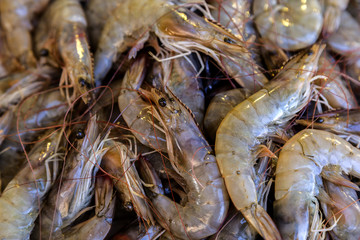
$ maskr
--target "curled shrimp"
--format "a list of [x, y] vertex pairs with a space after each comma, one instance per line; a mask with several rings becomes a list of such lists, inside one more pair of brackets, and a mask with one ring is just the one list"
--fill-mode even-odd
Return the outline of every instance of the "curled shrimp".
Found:
[[[80, 4], [77, 0], [55, 0], [49, 7], [43, 15], [35, 36], [37, 54], [46, 59], [51, 63], [59, 65], [64, 65], [63, 74], [60, 83], [60, 85], [69, 83], [68, 77], [71, 83], [74, 88], [74, 92], [71, 98], [67, 92], [69, 100], [73, 99], [81, 93], [83, 101], [87, 104], [93, 97], [92, 92], [88, 92], [94, 85], [92, 56], [90, 52], [86, 31], [87, 23], [84, 12]], [[50, 62], [55, 60], [56, 63]], [[51, 60], [47, 58], [52, 57]]]
[[257, 230], [260, 235], [268, 239], [280, 239], [280, 235], [276, 227], [271, 218], [267, 213], [258, 203], [253, 168], [261, 141], [268, 136], [276, 131], [276, 127], [287, 122], [291, 118], [302, 108], [307, 104], [310, 96], [310, 83], [313, 75], [317, 68], [317, 63], [324, 46], [316, 44], [310, 49], [305, 51], [293, 58], [285, 65], [280, 73], [263, 89], [254, 94], [238, 105], [229, 112], [221, 123], [216, 133], [215, 148], [216, 158], [222, 175], [225, 181], [228, 192], [232, 201], [238, 210], [240, 210], [249, 223]]
[[[67, 180], [62, 182], [58, 182], [50, 192], [47, 203], [42, 210], [40, 215], [41, 223], [42, 235], [44, 239], [61, 236], [63, 229], [71, 224], [78, 216], [81, 212], [90, 202], [93, 195], [94, 185], [94, 179], [102, 157], [108, 149], [103, 147], [106, 141], [99, 133], [97, 122], [97, 114], [90, 118], [85, 131], [80, 128], [76, 133], [78, 150], [73, 149], [71, 153], [67, 158], [64, 168], [64, 172], [63, 177]], [[39, 234], [39, 229], [36, 229], [35, 233]]]
[[254, 0], [253, 8], [255, 17], [256, 26], [261, 36], [271, 42], [286, 50], [293, 51], [308, 47], [315, 43], [319, 36], [323, 25], [323, 19], [321, 6], [318, 0], [303, 0], [299, 1], [287, 0]]
[[[274, 207], [275, 219], [283, 238], [290, 239], [307, 239], [315, 237], [321, 233], [322, 225], [321, 218], [319, 215], [319, 204], [316, 198], [319, 194], [319, 181], [320, 174], [325, 167], [336, 167], [340, 173], [343, 172], [358, 177], [360, 176], [360, 150], [354, 147], [349, 143], [334, 134], [324, 131], [307, 129], [298, 133], [287, 142], [281, 150], [276, 169], [275, 188], [275, 198]], [[333, 177], [332, 171], [321, 175], [326, 175], [327, 179], [341, 185], [343, 181]]]
[[168, 152], [174, 168], [186, 184], [186, 191], [187, 201], [180, 204], [174, 202], [163, 194], [159, 189], [158, 183], [150, 173], [147, 179], [153, 179], [150, 183], [154, 186], [150, 197], [155, 209], [159, 224], [166, 229], [174, 236], [178, 238], [202, 239], [215, 233], [218, 229], [225, 218], [229, 205], [229, 199], [214, 156], [211, 149], [199, 129], [192, 116], [183, 105], [181, 105], [172, 93], [167, 94], [154, 89], [146, 93], [155, 102], [163, 123], [167, 127], [173, 143], [168, 138]]
[[259, 68], [253, 60], [250, 53], [245, 44], [221, 25], [206, 18], [203, 18], [184, 8], [174, 8], [160, 18], [154, 26], [155, 33], [166, 48], [177, 53], [181, 56], [188, 55], [194, 50], [199, 51], [211, 56], [223, 69], [228, 74], [249, 92], [253, 92], [259, 90], [264, 84], [268, 82], [267, 78], [263, 75]]
[[45, 140], [37, 143], [28, 154], [28, 163], [12, 180], [5, 189], [0, 198], [0, 211], [1, 215], [0, 228], [0, 239], [29, 239], [31, 231], [34, 227], [35, 221], [43, 204], [44, 198], [47, 193], [50, 189], [54, 182], [60, 169], [61, 153], [63, 150], [63, 144], [61, 140], [63, 131], [58, 130]]
[[0, 22], [1, 26], [5, 33], [6, 41], [5, 41], [10, 52], [25, 68], [35, 67], [36, 61], [32, 49], [31, 33], [30, 32], [32, 29], [32, 21], [36, 13], [40, 13], [48, 4], [49, 0], [2, 0], [0, 3]]

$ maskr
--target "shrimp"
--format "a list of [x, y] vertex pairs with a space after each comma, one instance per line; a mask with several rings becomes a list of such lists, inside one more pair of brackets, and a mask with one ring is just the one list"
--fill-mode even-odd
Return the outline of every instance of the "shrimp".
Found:
[[289, 0], [254, 0], [253, 8], [255, 17], [255, 24], [262, 38], [274, 43], [285, 50], [293, 51], [308, 47], [315, 43], [319, 36], [323, 25], [323, 19], [321, 6], [318, 0], [303, 0], [299, 1]]
[[350, 0], [325, 0], [324, 7], [325, 9], [324, 14], [324, 18], [323, 31], [327, 34], [331, 34], [336, 31], [339, 27], [340, 25], [341, 15], [343, 11], [347, 8], [349, 1]]
[[156, 104], [158, 109], [163, 123], [167, 128], [174, 143], [168, 141], [168, 152], [174, 168], [179, 175], [183, 178], [186, 185], [186, 191], [187, 201], [180, 204], [174, 202], [163, 194], [159, 189], [158, 184], [154, 177], [154, 173], [146, 179], [154, 179], [149, 183], [154, 186], [151, 190], [153, 193], [150, 197], [157, 213], [159, 224], [177, 238], [185, 239], [202, 239], [215, 233], [218, 229], [225, 218], [229, 205], [229, 199], [214, 156], [211, 149], [196, 124], [191, 115], [184, 106], [179, 103], [170, 91], [169, 95], [153, 88], [150, 92], [146, 92]]
[[135, 57], [138, 50], [142, 48], [145, 42], [148, 40], [150, 28], [160, 16], [162, 16], [168, 9], [164, 5], [168, 2], [165, 0], [142, 0], [138, 1], [124, 0], [111, 14], [108, 18], [104, 26], [95, 55], [95, 62], [94, 73], [96, 85], [99, 86], [114, 62], [117, 58], [117, 56], [125, 52], [127, 48], [132, 47], [129, 58]]
[[154, 121], [153, 113], [155, 110], [150, 103], [143, 100], [138, 91], [142, 83], [145, 76], [145, 58], [143, 57], [133, 63], [125, 75], [122, 84], [122, 89], [118, 98], [119, 109], [122, 113], [122, 115], [128, 126], [136, 138], [143, 144], [153, 148], [157, 148], [161, 151], [166, 151], [166, 139], [164, 133], [157, 127], [158, 123]]
[[129, 227], [127, 227], [125, 232], [121, 233], [118, 234], [113, 237], [112, 240], [153, 240], [157, 239], [160, 235], [162, 235], [164, 231], [163, 230], [159, 225], [150, 226], [142, 225], [142, 223], [139, 227], [139, 223], [135, 223]]
[[58, 130], [47, 139], [36, 144], [32, 149], [28, 155], [28, 163], [12, 180], [7, 186], [0, 198], [0, 211], [1, 215], [0, 228], [0, 239], [29, 239], [32, 230], [45, 196], [50, 189], [54, 182], [60, 169], [61, 153], [64, 149], [62, 138], [63, 131]]
[[325, 189], [331, 201], [326, 203], [321, 199], [320, 200], [322, 209], [326, 218], [327, 218], [330, 226], [335, 224], [335, 221], [337, 221], [335, 226], [330, 234], [335, 235], [334, 239], [351, 239], [355, 240], [360, 238], [360, 206], [357, 195], [355, 190], [350, 188], [334, 184], [326, 180], [324, 180]]
[[[319, 204], [316, 197], [319, 193], [318, 179], [324, 167], [336, 167], [338, 171], [358, 177], [360, 176], [360, 150], [336, 135], [325, 131], [308, 129], [300, 132], [290, 139], [283, 147], [280, 153], [276, 169], [274, 213], [276, 221], [283, 238], [290, 239], [308, 239], [314, 237], [320, 233], [317, 230], [321, 229], [321, 219], [318, 212], [319, 208]], [[332, 175], [328, 173], [326, 179], [331, 179]], [[331, 180], [336, 182], [337, 178]]]
[[82, 100], [86, 103], [93, 99], [93, 92], [87, 92], [94, 87], [93, 68], [93, 64], [86, 33], [87, 23], [84, 12], [80, 4], [77, 0], [55, 0], [49, 7], [42, 18], [35, 36], [36, 45], [36, 49], [39, 55], [46, 59], [53, 57], [48, 61], [55, 60], [59, 64], [64, 64], [63, 74], [59, 85], [68, 84], [68, 76], [74, 88], [73, 97], [68, 96], [69, 100], [74, 99], [78, 94], [82, 94]]
[[108, 177], [97, 177], [95, 185], [95, 216], [70, 228], [69, 230], [64, 230], [64, 238], [69, 240], [84, 239], [92, 240], [93, 239], [105, 239], [112, 225], [112, 221], [115, 207], [115, 198], [113, 194], [113, 187], [111, 179]]
[[353, 110], [340, 112], [330, 112], [323, 114], [318, 118], [314, 122], [310, 120], [302, 119], [295, 121], [299, 124], [305, 126], [311, 126], [317, 129], [326, 130], [336, 134], [343, 138], [344, 138], [348, 141], [352, 142], [354, 144], [360, 144], [359, 142], [360, 136], [359, 138], [360, 132], [360, 111], [356, 109]]
[[[50, 192], [47, 203], [42, 210], [40, 216], [41, 223], [42, 235], [43, 239], [55, 238], [62, 235], [62, 230], [73, 222], [81, 212], [90, 202], [93, 195], [94, 185], [94, 178], [99, 166], [102, 157], [108, 149], [104, 147], [107, 135], [103, 140], [99, 134], [97, 122], [97, 115], [94, 115], [89, 121], [85, 132], [79, 128], [76, 134], [77, 142], [77, 146], [80, 146], [79, 150], [71, 152], [66, 161], [63, 177], [68, 181], [58, 182]], [[39, 228], [33, 232], [39, 234]]]
[[49, 0], [2, 0], [0, 3], [0, 22], [1, 26], [5, 33], [6, 43], [10, 53], [17, 59], [24, 68], [30, 68], [36, 66], [36, 60], [33, 53], [32, 48], [31, 34], [32, 26], [31, 20], [32, 21], [36, 13], [40, 13], [48, 4]]
[[155, 224], [150, 208], [147, 202], [146, 195], [142, 186], [140, 178], [134, 164], [131, 163], [131, 160], [135, 160], [136, 156], [132, 149], [121, 143], [116, 141], [110, 141], [107, 145], [109, 149], [103, 158], [103, 163], [105, 171], [115, 177], [113, 180], [114, 184], [118, 191], [120, 195], [126, 209], [130, 210], [134, 210], [139, 217], [147, 222], [148, 224], [153, 225]]
[[233, 89], [223, 92], [219, 93], [213, 97], [207, 109], [204, 120], [204, 126], [206, 134], [212, 139], [215, 140], [216, 132], [221, 122], [225, 117], [227, 113], [231, 110], [237, 105], [246, 99], [249, 95], [242, 89]]
[[264, 84], [268, 82], [267, 78], [263, 75], [256, 63], [251, 59], [251, 54], [241, 40], [237, 39], [233, 34], [219, 24], [206, 18], [203, 18], [188, 10], [183, 8], [172, 8], [170, 12], [161, 17], [153, 27], [155, 33], [166, 48], [182, 55], [189, 55], [192, 50], [199, 51], [211, 56], [224, 70], [249, 92], [253, 92], [259, 90]]
[[86, 9], [85, 11], [89, 27], [89, 36], [91, 44], [96, 48], [98, 46], [99, 40], [101, 36], [101, 32], [109, 16], [113, 14], [112, 11], [117, 8], [117, 6], [123, 2], [123, 0], [108, 0], [104, 1], [100, 0], [91, 0], [87, 2]]
[[215, 147], [216, 159], [231, 199], [238, 210], [240, 210], [249, 223], [256, 229], [261, 236], [267, 239], [280, 239], [280, 235], [275, 225], [270, 217], [264, 209], [258, 204], [253, 167], [261, 141], [276, 131], [276, 127], [287, 122], [291, 118], [302, 108], [307, 104], [310, 96], [310, 83], [313, 75], [317, 68], [318, 59], [325, 46], [317, 44], [312, 46], [309, 50], [305, 51], [293, 58], [284, 66], [282, 70], [265, 88], [254, 94], [231, 110], [220, 124], [216, 134]]
[[341, 72], [339, 67], [331, 56], [325, 52], [320, 56], [317, 74], [328, 77], [325, 79], [320, 79], [315, 82], [316, 85], [320, 86], [320, 92], [330, 105], [330, 106], [334, 108], [351, 109], [356, 108], [357, 104], [356, 100], [352, 94], [349, 90], [345, 81], [341, 76]]
[[203, 122], [204, 116], [205, 101], [205, 97], [201, 80], [197, 77], [201, 66], [194, 61], [196, 60], [193, 55], [187, 57], [187, 59], [183, 57], [174, 59], [171, 61], [164, 61], [162, 65], [172, 65], [167, 67], [163, 66], [164, 72], [164, 77], [169, 76], [168, 80], [164, 79], [164, 85], [166, 85], [191, 111], [194, 114], [196, 122], [201, 126]]

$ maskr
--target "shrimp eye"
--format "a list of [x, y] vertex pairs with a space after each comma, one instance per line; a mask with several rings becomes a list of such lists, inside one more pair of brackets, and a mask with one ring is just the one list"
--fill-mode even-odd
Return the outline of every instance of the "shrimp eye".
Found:
[[227, 37], [225, 37], [224, 40], [224, 42], [231, 44], [236, 44], [234, 43], [236, 42], [231, 39]]
[[323, 123], [324, 122], [324, 118], [317, 118], [316, 121], [318, 123]]
[[166, 104], [166, 99], [164, 98], [160, 98], [158, 101], [158, 102], [161, 107], [165, 107], [167, 103]]
[[84, 138], [85, 135], [82, 129], [78, 129], [77, 134], [76, 132], [76, 137], [77, 139], [81, 139]]
[[91, 89], [91, 86], [84, 78], [80, 77], [78, 81], [79, 83], [82, 87], [86, 87], [86, 89]]
[[40, 50], [39, 55], [43, 57], [45, 57], [49, 55], [49, 50], [44, 48]]
[[126, 202], [124, 206], [127, 211], [132, 211], [133, 210], [133, 206], [131, 202]]

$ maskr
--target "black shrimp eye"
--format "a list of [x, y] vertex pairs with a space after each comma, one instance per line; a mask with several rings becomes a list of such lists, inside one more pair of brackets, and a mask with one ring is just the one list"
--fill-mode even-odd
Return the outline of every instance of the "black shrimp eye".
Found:
[[232, 44], [236, 43], [231, 39], [227, 37], [225, 37], [224, 40], [224, 42], [231, 44]]
[[323, 123], [324, 121], [324, 119], [322, 118], [317, 118], [316, 121], [318, 123]]
[[45, 57], [49, 55], [49, 50], [44, 48], [40, 50], [39, 55], [43, 57]]
[[127, 211], [132, 211], [133, 210], [133, 206], [131, 202], [126, 202], [124, 206]]
[[85, 135], [82, 129], [78, 129], [77, 134], [76, 132], [76, 137], [77, 139], [81, 139], [84, 138]]
[[158, 101], [158, 102], [161, 107], [165, 107], [167, 103], [166, 104], [166, 99], [164, 98], [160, 98]]

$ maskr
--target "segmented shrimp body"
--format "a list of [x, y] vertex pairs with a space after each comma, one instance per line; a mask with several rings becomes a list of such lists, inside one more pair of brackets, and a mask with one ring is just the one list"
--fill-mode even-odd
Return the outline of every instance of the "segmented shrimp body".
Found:
[[342, 12], [347, 8], [349, 1], [350, 0], [325, 0], [324, 5], [324, 22], [323, 31], [328, 34], [331, 34], [339, 28], [341, 19]]
[[229, 112], [221, 123], [217, 131], [215, 143], [215, 148], [216, 158], [230, 196], [235, 206], [261, 235], [268, 239], [280, 239], [280, 236], [275, 225], [264, 209], [258, 204], [256, 188], [254, 181], [254, 171], [253, 166], [255, 162], [260, 142], [275, 131], [277, 126], [283, 124], [295, 115], [308, 102], [310, 95], [310, 80], [317, 68], [317, 63], [324, 46], [314, 45], [312, 48], [298, 55], [289, 61], [278, 75], [263, 89], [252, 95]]
[[[319, 182], [318, 178], [325, 167], [336, 167], [338, 171], [358, 177], [360, 176], [360, 150], [336, 135], [325, 131], [308, 129], [300, 132], [290, 139], [283, 147], [280, 153], [277, 165], [275, 183], [275, 198], [274, 207], [275, 219], [283, 238], [288, 239], [308, 239], [317, 236], [323, 227], [318, 211], [319, 210], [317, 197], [319, 194]], [[333, 178], [334, 174], [328, 171], [328, 174], [322, 174], [322, 176], [326, 175], [327, 179], [339, 184], [342, 182], [337, 178]]]
[[262, 38], [264, 38], [286, 50], [293, 51], [301, 49], [310, 46], [315, 43], [319, 36], [323, 25], [323, 19], [321, 6], [318, 0], [297, 1], [291, 0], [254, 0], [253, 8], [256, 26]]
[[69, 83], [68, 78], [74, 87], [73, 99], [79, 94], [83, 94], [82, 99], [87, 104], [92, 98], [92, 92], [88, 93], [94, 86], [92, 55], [91, 55], [87, 38], [87, 21], [83, 10], [78, 0], [55, 0], [49, 7], [42, 18], [35, 37], [37, 51], [39, 55], [46, 58], [49, 56], [53, 57], [59, 65], [64, 65], [65, 69], [60, 84]]
[[[159, 224], [170, 232], [173, 236], [183, 239], [202, 239], [215, 233], [218, 229], [225, 218], [229, 205], [229, 199], [214, 156], [211, 149], [187, 109], [176, 100], [174, 95], [170, 93], [168, 95], [162, 92], [152, 89], [151, 93], [147, 93], [155, 103], [161, 115], [162, 122], [168, 127], [171, 139], [168, 139], [168, 152], [173, 165], [177, 172], [184, 180], [186, 184], [185, 190], [187, 197], [187, 201], [181, 205], [174, 202], [159, 191], [153, 190], [152, 202], [156, 210]], [[152, 182], [153, 186], [158, 186], [156, 182]], [[172, 138], [174, 142], [170, 142]]]
[[6, 42], [7, 47], [12, 55], [18, 60], [23, 67], [27, 68], [31, 67], [35, 67], [36, 61], [32, 50], [31, 31], [33, 26], [31, 22], [35, 14], [41, 12], [48, 4], [49, 0], [2, 0], [0, 3], [0, 22], [1, 26], [4, 31]]
[[63, 150], [61, 144], [62, 131], [59, 130], [47, 139], [36, 144], [28, 155], [30, 160], [26, 165], [12, 180], [5, 189], [0, 198], [0, 211], [1, 215], [0, 228], [0, 239], [29, 239], [41, 206], [43, 203], [44, 197], [50, 189], [54, 182], [59, 171], [62, 159], [60, 153]]

